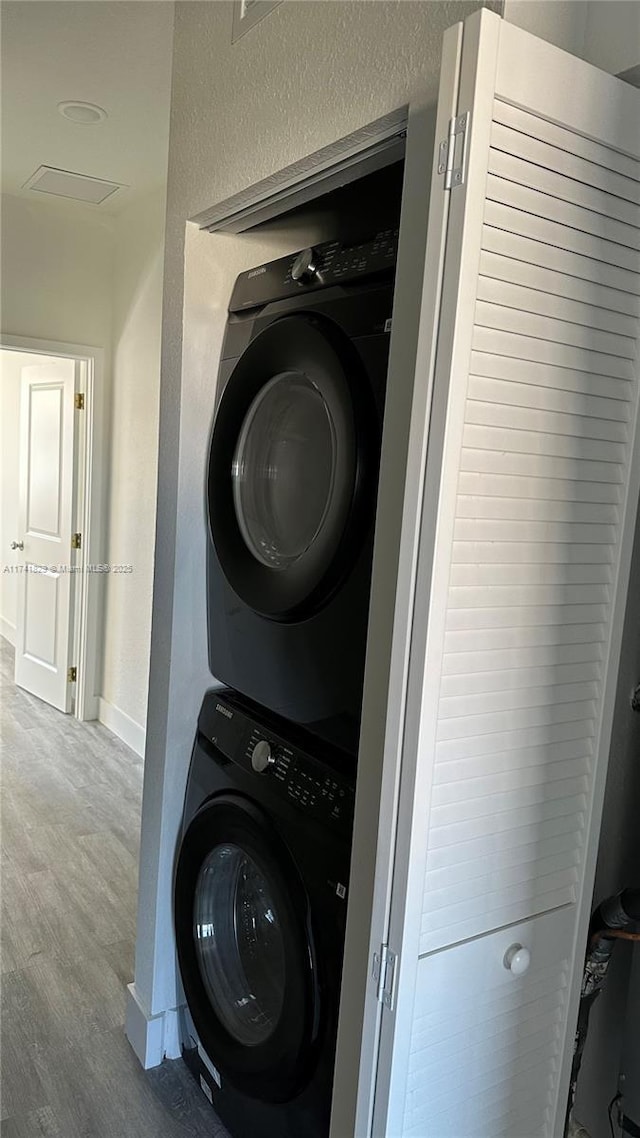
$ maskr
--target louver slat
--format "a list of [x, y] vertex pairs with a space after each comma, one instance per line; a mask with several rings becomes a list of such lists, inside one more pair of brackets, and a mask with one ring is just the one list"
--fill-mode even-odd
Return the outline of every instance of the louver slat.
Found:
[[640, 162], [629, 156], [569, 130], [564, 127], [500, 100], [496, 100], [494, 105], [493, 124], [501, 124], [511, 128], [522, 136], [519, 144], [535, 161], [611, 193], [640, 204]]
[[[633, 320], [640, 315], [640, 300], [630, 293], [609, 287], [599, 282], [563, 272], [558, 268], [542, 266], [529, 259], [518, 259], [517, 254], [525, 249], [513, 247], [508, 255], [483, 250], [480, 261], [480, 274], [485, 279], [480, 288], [487, 288], [490, 279], [496, 288], [506, 290], [512, 285], [529, 290], [527, 294], [528, 300], [547, 306], [549, 296], [557, 305], [566, 306], [566, 312], [580, 312], [581, 306], [588, 306], [596, 324], [610, 331], [618, 331], [625, 335], [635, 335]], [[522, 238], [522, 245], [526, 247], [526, 241]]]
[[[539, 203], [535, 202], [536, 193], [500, 179], [493, 179], [489, 176], [493, 197], [486, 202], [484, 219], [486, 224], [547, 244], [555, 245], [561, 249], [590, 259], [599, 265], [618, 270], [619, 279], [628, 281], [637, 270], [637, 251], [609, 238], [598, 237], [596, 215], [589, 215], [587, 211], [554, 208], [558, 203], [553, 199], [553, 210], [545, 201], [545, 195], [539, 195]], [[637, 294], [638, 282], [631, 291]], [[535, 213], [537, 203], [540, 209]]]
[[[555, 152], [541, 144], [533, 146], [531, 140], [523, 141], [522, 135], [494, 123], [491, 140], [492, 146], [489, 157], [489, 170], [494, 175], [575, 204], [632, 226], [637, 225], [635, 207], [640, 204], [640, 196], [637, 185], [630, 179], [620, 179], [615, 187], [609, 182], [610, 190], [603, 190], [599, 184], [601, 179], [593, 175], [594, 165], [565, 162], [565, 170], [563, 174], [543, 160], [554, 162]], [[614, 187], [619, 193], [611, 192]]]
[[[483, 253], [477, 296], [479, 300], [569, 321], [579, 325], [630, 338], [635, 334], [634, 318], [611, 309], [610, 304], [615, 303], [620, 293], [590, 285], [579, 290], [575, 289], [575, 279], [567, 279], [564, 274], [549, 272], [490, 253]], [[576, 291], [582, 294], [574, 298]]]
[[[539, 216], [558, 221], [587, 233], [592, 233], [627, 249], [638, 249], [640, 245], [640, 232], [633, 220], [637, 206], [579, 184], [571, 179], [557, 175], [511, 156], [496, 151], [490, 153], [487, 196], [492, 200], [530, 211], [533, 205], [533, 196], [537, 198], [535, 211]], [[560, 197], [564, 190], [567, 198]], [[634, 268], [630, 262], [627, 267]]]
[[[621, 536], [620, 510], [630, 466], [630, 432], [637, 396], [637, 357], [640, 305], [640, 181], [640, 169], [622, 157], [612, 170], [608, 150], [581, 138], [572, 152], [570, 132], [496, 101], [469, 374], [460, 437], [438, 706], [420, 944], [424, 954], [574, 901], [581, 864], [586, 811], [592, 791], [593, 748], [602, 712], [604, 658], [612, 620], [612, 600]], [[439, 1126], [447, 1116], [431, 1105]]]
[[[476, 309], [476, 323], [478, 327], [493, 328], [562, 345], [568, 345], [599, 353], [603, 357], [609, 355], [627, 360], [634, 360], [634, 341], [629, 337], [616, 333], [604, 332], [583, 324], [553, 318], [530, 311], [477, 300]], [[620, 366], [612, 361], [604, 361], [604, 366], [616, 369], [612, 374], [616, 374]]]
[[[495, 385], [496, 401], [549, 409], [610, 420], [629, 421], [629, 403], [634, 397], [633, 381], [620, 381], [615, 378], [547, 363], [543, 364], [538, 360], [519, 359], [485, 352], [477, 352], [471, 356], [471, 394], [475, 388], [481, 391], [482, 385], [479, 377], [486, 377], [485, 386]], [[512, 386], [499, 387], [500, 380]]]
[[518, 211], [499, 207], [491, 202], [492, 208], [485, 211], [485, 227], [483, 235], [483, 251], [503, 255], [525, 263], [574, 276], [583, 282], [594, 283], [623, 293], [618, 310], [633, 315], [640, 291], [640, 283], [636, 273], [596, 259], [597, 245], [592, 241], [584, 241], [581, 248], [575, 250], [569, 240], [571, 230], [555, 232], [546, 225], [536, 225], [536, 219]]

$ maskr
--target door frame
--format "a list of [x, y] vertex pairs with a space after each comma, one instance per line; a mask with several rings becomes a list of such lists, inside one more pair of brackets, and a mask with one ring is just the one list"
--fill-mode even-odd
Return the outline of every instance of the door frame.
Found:
[[[190, 219], [209, 232], [240, 233], [344, 182], [347, 168], [354, 179], [402, 153], [405, 162], [399, 242], [390, 343], [389, 374], [412, 376], [411, 383], [397, 384], [387, 395], [381, 453], [381, 495], [378, 500], [358, 766], [367, 768], [368, 778], [357, 781], [349, 896], [334, 1076], [330, 1138], [370, 1135], [372, 1129], [382, 1011], [374, 968], [388, 937], [392, 881], [399, 818], [400, 774], [404, 757], [410, 647], [415, 598], [420, 519], [422, 512], [441, 284], [438, 271], [425, 275], [425, 264], [440, 265], [444, 258], [449, 196], [443, 193], [430, 203], [435, 216], [428, 221], [424, 203], [431, 183], [436, 141], [447, 137], [450, 116], [439, 106], [418, 96], [415, 100]], [[444, 39], [444, 69], [454, 77], [449, 94], [452, 115], [457, 99], [458, 62], [462, 43], [462, 24], [456, 24]], [[422, 382], [412, 381], [418, 372]]]
[[104, 397], [105, 353], [104, 348], [0, 333], [0, 349], [38, 355], [72, 359], [80, 363], [81, 389], [85, 396], [84, 412], [74, 435], [73, 517], [75, 527], [82, 535], [82, 544], [78, 554], [79, 580], [73, 582], [71, 611], [72, 615], [71, 645], [77, 671], [75, 700], [71, 714], [80, 721], [97, 720], [99, 698], [97, 693], [98, 633], [103, 599], [100, 573], [88, 573], [87, 566], [102, 564], [104, 548], [104, 512], [103, 508], [104, 470]]

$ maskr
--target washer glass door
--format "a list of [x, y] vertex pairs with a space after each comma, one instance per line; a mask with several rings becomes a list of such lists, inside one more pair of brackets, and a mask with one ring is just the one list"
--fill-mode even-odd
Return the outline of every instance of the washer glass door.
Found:
[[181, 842], [174, 883], [174, 912], [177, 952], [185, 994], [200, 1042], [225, 1081], [252, 1097], [267, 1101], [285, 1102], [296, 1095], [308, 1077], [319, 1028], [320, 1000], [308, 899], [294, 861], [268, 816], [252, 801], [233, 793], [214, 796], [196, 813]]
[[237, 1042], [248, 1048], [266, 1043], [273, 1034], [281, 1018], [286, 988], [286, 963], [281, 922], [273, 892], [263, 872], [246, 850], [234, 843], [227, 842], [215, 846], [203, 861], [196, 885], [194, 901], [194, 936], [200, 969], [209, 999], [221, 1022]]

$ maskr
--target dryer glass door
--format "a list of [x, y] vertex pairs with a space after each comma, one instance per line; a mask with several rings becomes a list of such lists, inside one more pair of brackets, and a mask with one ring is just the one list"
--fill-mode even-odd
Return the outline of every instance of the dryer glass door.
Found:
[[378, 429], [375, 407], [363, 365], [348, 338], [331, 322], [300, 314], [276, 320], [254, 338], [237, 362], [221, 397], [211, 441], [208, 478], [208, 503], [211, 538], [220, 564], [231, 588], [254, 611], [276, 620], [297, 620], [322, 606], [348, 573], [361, 548], [375, 505], [377, 439]]
[[[234, 502], [238, 524], [247, 548], [259, 562], [272, 569], [286, 569], [307, 552], [313, 543], [322, 541], [322, 533], [336, 503], [337, 435], [331, 410], [323, 394], [303, 373], [285, 372], [272, 378], [252, 401], [240, 434], [232, 467]], [[332, 533], [327, 533], [324, 538], [332, 542]]]
[[184, 836], [178, 858], [174, 888], [175, 931], [180, 970], [187, 1001], [199, 1039], [222, 1078], [246, 1094], [264, 1101], [288, 1101], [301, 1089], [309, 1075], [321, 1017], [315, 957], [307, 897], [295, 864], [268, 817], [252, 801], [230, 793], [212, 797], [193, 819]]

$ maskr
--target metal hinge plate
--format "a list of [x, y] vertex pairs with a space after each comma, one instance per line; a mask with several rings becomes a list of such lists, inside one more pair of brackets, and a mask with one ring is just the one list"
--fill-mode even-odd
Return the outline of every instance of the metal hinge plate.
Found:
[[378, 952], [374, 952], [372, 974], [377, 986], [377, 999], [389, 1010], [393, 1010], [395, 995], [395, 982], [398, 959], [398, 955], [391, 950], [384, 943]]
[[467, 111], [454, 117], [450, 121], [447, 139], [440, 142], [438, 150], [438, 173], [444, 175], [444, 188], [449, 190], [464, 184], [466, 173], [467, 145], [467, 138], [469, 130], [470, 112]]
[[72, 683], [77, 682], [77, 667], [75, 666], [68, 667], [67, 678], [68, 683]]
[[71, 549], [81, 549], [81, 539], [82, 541], [81, 533], [73, 533], [71, 541]]
[[85, 397], [84, 393], [76, 393], [75, 398], [75, 409], [80, 410], [84, 410], [85, 406]]

